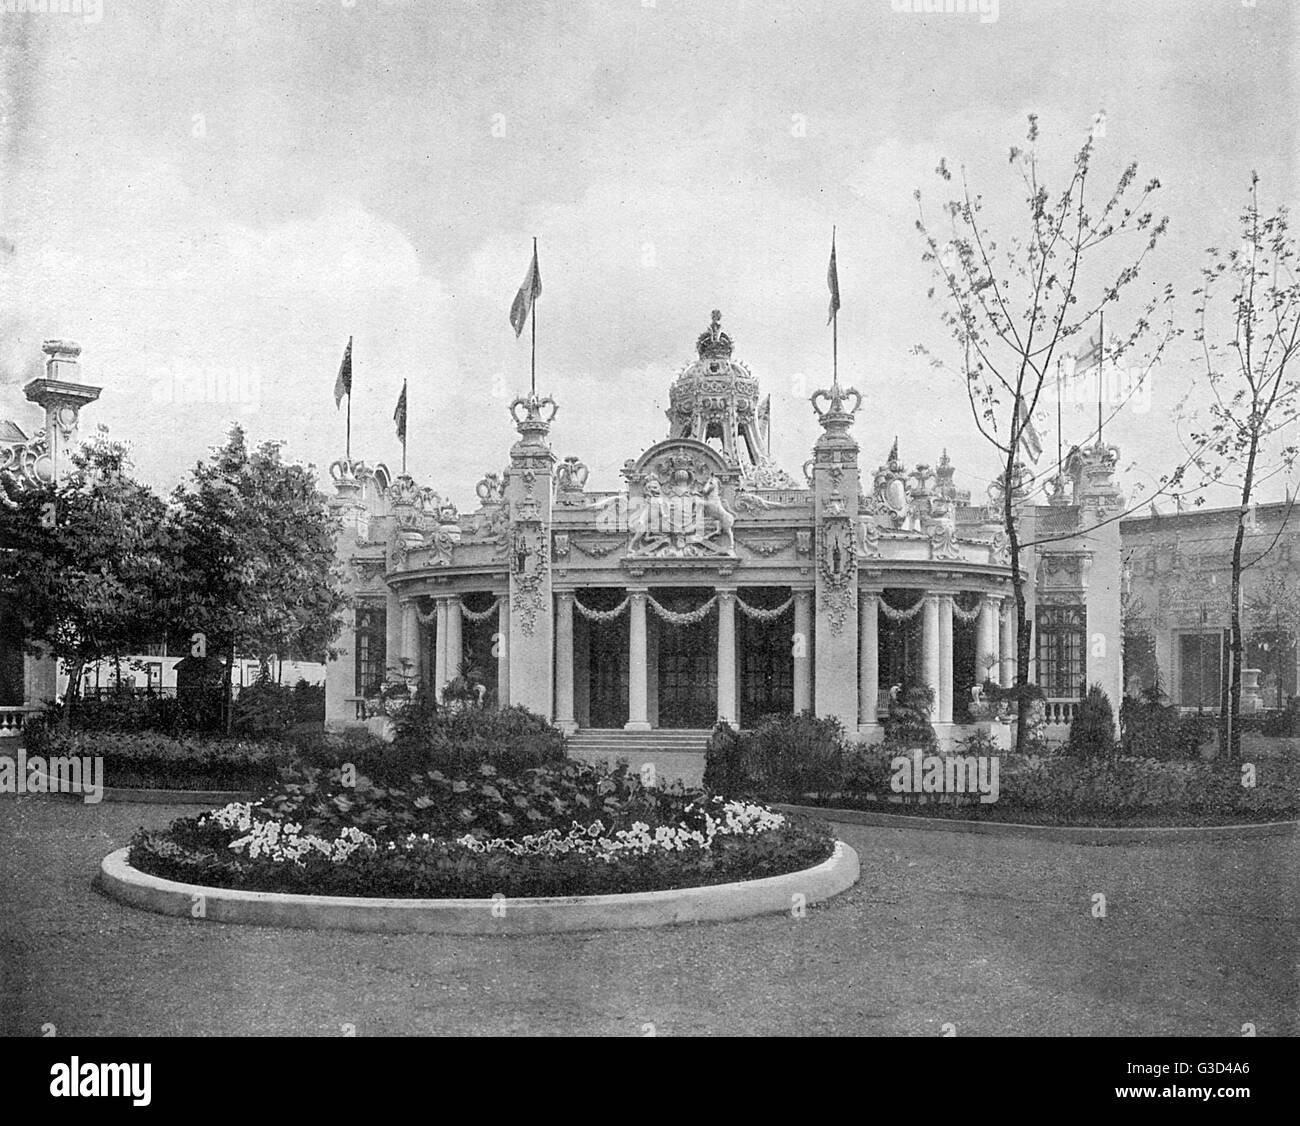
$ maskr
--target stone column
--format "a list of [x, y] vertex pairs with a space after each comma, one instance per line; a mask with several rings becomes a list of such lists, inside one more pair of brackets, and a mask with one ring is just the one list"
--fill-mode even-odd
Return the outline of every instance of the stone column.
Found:
[[990, 670], [986, 663], [987, 657], [991, 654], [996, 657], [998, 649], [998, 626], [995, 606], [991, 598], [985, 596], [980, 599], [976, 634], [978, 646], [977, 659], [977, 671], [982, 675], [987, 675], [996, 681], [1000, 672], [996, 664]]
[[935, 703], [931, 715], [932, 722], [937, 720], [940, 698], [940, 621], [938, 595], [924, 595], [922, 639], [922, 661], [923, 683], [933, 690]]
[[859, 652], [860, 656], [859, 715], [859, 735], [874, 736], [879, 732], [878, 719], [879, 677], [878, 658], [879, 616], [879, 591], [860, 590], [859, 595]]
[[984, 604], [987, 608], [989, 627], [989, 650], [997, 660], [990, 671], [990, 678], [997, 684], [1002, 684], [1001, 667], [1002, 662], [1001, 645], [1001, 628], [999, 620], [999, 600], [990, 596], [984, 600]]
[[498, 706], [503, 707], [510, 705], [510, 658], [509, 649], [510, 627], [509, 594], [503, 591], [499, 596], [498, 622], [494, 645], [497, 656], [497, 672], [498, 684], [497, 688]]
[[793, 709], [796, 715], [811, 708], [812, 635], [811, 591], [806, 589], [794, 590], [794, 634], [792, 638], [793, 666]]
[[448, 671], [448, 598], [444, 594], [435, 598], [435, 624], [436, 628], [435, 649], [435, 661], [433, 685], [436, 700], [440, 700], [443, 689], [450, 678]]
[[647, 713], [647, 632], [646, 628], [647, 590], [629, 590], [629, 718], [625, 726], [626, 730], [643, 731], [651, 730]]
[[949, 594], [938, 595], [938, 628], [939, 688], [936, 704], [936, 724], [952, 725], [953, 720], [953, 597]]
[[1000, 647], [1000, 684], [1004, 687], [1010, 687], [1015, 684], [1017, 673], [1017, 637], [1015, 603], [1014, 598], [1002, 600], [1002, 610], [1006, 616], [1000, 623], [1001, 640]]
[[462, 610], [459, 596], [450, 596], [447, 600], [447, 679], [451, 680], [459, 675], [463, 654], [462, 625]]
[[735, 608], [736, 592], [728, 590], [718, 590], [717, 595], [718, 600], [717, 667], [717, 722], [726, 722], [736, 729], [739, 725], [736, 712], [737, 690], [735, 621]]
[[419, 683], [420, 665], [420, 656], [418, 607], [414, 598], [401, 603], [402, 646], [401, 653], [402, 658], [410, 662], [409, 673], [415, 683]]
[[555, 663], [555, 702], [556, 726], [567, 734], [573, 733], [577, 726], [574, 711], [574, 683], [573, 676], [574, 662], [573, 630], [574, 596], [572, 592], [564, 591], [556, 594]]

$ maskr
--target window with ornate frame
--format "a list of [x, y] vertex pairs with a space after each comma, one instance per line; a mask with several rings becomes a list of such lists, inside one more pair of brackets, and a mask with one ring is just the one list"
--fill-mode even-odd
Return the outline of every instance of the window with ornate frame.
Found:
[[355, 694], [362, 697], [375, 695], [384, 681], [386, 673], [386, 605], [382, 602], [364, 602], [357, 605], [355, 631]]
[[1035, 630], [1038, 685], [1049, 698], [1080, 699], [1086, 691], [1087, 672], [1086, 657], [1086, 608], [1082, 606], [1039, 606], [1036, 613]]

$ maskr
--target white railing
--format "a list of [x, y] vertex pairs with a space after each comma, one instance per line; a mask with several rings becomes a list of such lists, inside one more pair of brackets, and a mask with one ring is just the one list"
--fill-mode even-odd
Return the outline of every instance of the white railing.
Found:
[[24, 706], [0, 706], [0, 738], [11, 737], [16, 737], [20, 734], [27, 717], [39, 714], [42, 709], [38, 707], [22, 705]]
[[1080, 702], [1078, 698], [1048, 698], [1044, 701], [1046, 714], [1046, 724], [1051, 725], [1070, 726], [1077, 712]]

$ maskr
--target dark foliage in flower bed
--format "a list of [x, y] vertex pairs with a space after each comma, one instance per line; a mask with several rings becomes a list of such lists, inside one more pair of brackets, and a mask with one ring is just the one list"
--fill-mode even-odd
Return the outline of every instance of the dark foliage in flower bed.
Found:
[[616, 894], [699, 886], [768, 877], [813, 867], [831, 857], [835, 840], [816, 822], [791, 819], [787, 827], [750, 837], [721, 838], [709, 851], [686, 853], [657, 851], [623, 856], [607, 861], [572, 855], [551, 856], [469, 852], [444, 839], [424, 842], [410, 851], [358, 851], [341, 864], [320, 856], [308, 858], [302, 866], [239, 858], [221, 843], [196, 839], [177, 829], [172, 835], [140, 831], [132, 843], [129, 859], [134, 868], [165, 878], [198, 885], [307, 894], [407, 898], [485, 898]]
[[215, 739], [192, 736], [175, 737], [151, 732], [76, 731], [65, 733], [42, 727], [24, 730], [25, 744], [28, 755], [102, 757], [104, 762], [104, 783], [107, 787], [206, 790], [257, 790], [275, 783], [282, 768], [291, 763], [292, 751], [282, 745], [238, 739]]
[[[910, 755], [912, 748], [887, 742], [869, 746], [847, 740], [826, 721], [804, 717], [785, 717], [746, 736], [720, 726], [706, 750], [706, 784], [758, 800], [870, 809], [903, 813], [921, 807], [927, 814], [977, 818], [1041, 820], [1056, 824], [1115, 823], [1117, 819], [1150, 818], [1152, 823], [1195, 823], [1200, 819], [1218, 820], [1286, 818], [1300, 810], [1300, 762], [1274, 756], [1254, 764], [1253, 785], [1244, 786], [1241, 764], [1200, 761], [1158, 761], [1155, 757], [1107, 756], [1100, 723], [1090, 728], [1098, 737], [1090, 744], [1100, 757], [1062, 753], [1020, 756], [1000, 751], [994, 739], [980, 732], [963, 740], [952, 753], [998, 760], [999, 790], [996, 802], [980, 803], [978, 794], [901, 794], [899, 803], [891, 801], [895, 757]], [[783, 737], [801, 748], [801, 762], [769, 745]]]
[[[778, 819], [756, 832], [716, 832], [707, 848], [692, 844], [727, 819], [727, 804], [684, 787], [648, 788], [622, 764], [612, 769], [568, 761], [503, 775], [487, 762], [457, 776], [430, 769], [409, 774], [402, 786], [382, 785], [349, 766], [304, 766], [249, 809], [243, 826], [230, 827], [207, 815], [179, 819], [163, 832], [141, 830], [133, 840], [129, 860], [135, 868], [166, 878], [215, 886], [321, 894], [438, 898], [596, 894], [663, 889], [759, 878], [814, 866], [830, 857], [835, 841], [824, 825]], [[295, 860], [267, 855], [248, 845], [231, 849], [255, 825], [286, 833], [311, 837], [321, 845], [363, 832], [378, 848], [359, 847], [340, 858], [309, 850]], [[609, 858], [553, 847], [544, 840], [575, 835], [593, 849], [622, 835], [641, 833], [647, 848], [626, 848]], [[678, 846], [659, 842], [660, 832], [677, 836]]]

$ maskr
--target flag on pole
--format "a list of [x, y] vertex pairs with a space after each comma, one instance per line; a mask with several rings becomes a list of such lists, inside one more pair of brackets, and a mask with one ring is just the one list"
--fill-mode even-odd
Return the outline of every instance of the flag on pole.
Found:
[[1077, 375], [1095, 366], [1099, 366], [1102, 361], [1102, 341], [1100, 328], [1097, 328], [1081, 346], [1075, 357], [1075, 371]]
[[831, 253], [828, 267], [827, 282], [830, 294], [828, 325], [834, 320], [837, 312], [841, 308], [836, 260], [835, 241], [835, 236], [833, 231]]
[[337, 409], [345, 395], [350, 398], [352, 387], [352, 338], [350, 335], [336, 380], [334, 392]]
[[515, 298], [510, 311], [510, 322], [517, 336], [521, 335], [534, 302], [542, 293], [536, 246], [534, 242], [533, 255], [528, 273]]
[[1035, 465], [1041, 455], [1043, 447], [1042, 440], [1029, 414], [1023, 397], [1018, 400], [1019, 432], [1019, 439], [1020, 447], [1028, 459], [1031, 465]]
[[407, 384], [404, 379], [403, 387], [396, 405], [396, 409], [393, 417], [396, 425], [396, 435], [405, 448], [406, 441], [407, 419]]

